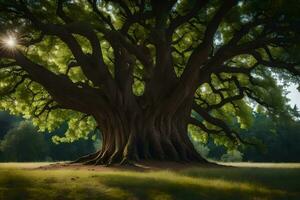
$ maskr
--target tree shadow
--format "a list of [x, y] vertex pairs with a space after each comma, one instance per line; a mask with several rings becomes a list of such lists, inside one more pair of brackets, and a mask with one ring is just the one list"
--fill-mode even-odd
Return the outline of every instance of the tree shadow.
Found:
[[[281, 199], [285, 194], [280, 191], [272, 190], [265, 188], [258, 190], [254, 188], [224, 187], [217, 185], [219, 184], [216, 180], [216, 185], [210, 184], [206, 185], [196, 180], [192, 180], [191, 182], [178, 180], [166, 179], [158, 177], [155, 178], [142, 176], [140, 177], [136, 176], [122, 175], [101, 175], [99, 177], [99, 181], [110, 187], [116, 187], [135, 195], [139, 199], [159, 199], [162, 197], [164, 197], [160, 199], [188, 200], [215, 199], [260, 199], [264, 198], [273, 199]], [[229, 186], [231, 183], [229, 180], [228, 182]], [[210, 180], [214, 182], [214, 179]]]
[[38, 177], [37, 181], [36, 177], [24, 176], [20, 174], [7, 171], [4, 175], [3, 172], [0, 177], [0, 200], [41, 200], [45, 199], [50, 200], [72, 200], [76, 199], [80, 200], [101, 199], [111, 199], [109, 195], [102, 191], [101, 188], [90, 188], [82, 184], [78, 184], [76, 183], [72, 185], [68, 180], [65, 183], [55, 178], [51, 177]]
[[32, 184], [31, 180], [25, 177], [19, 176], [21, 175], [16, 175], [11, 173], [7, 173], [6, 175], [1, 177], [0, 180], [0, 199], [7, 200], [5, 199], [14, 200], [22, 200], [29, 199], [29, 194], [28, 187], [29, 189], [32, 185]]
[[280, 190], [270, 188], [269, 185], [258, 185], [247, 183], [241, 179], [247, 180], [245, 173], [248, 171], [240, 172], [241, 178], [238, 177], [239, 173], [231, 170], [214, 172], [209, 169], [197, 169], [182, 172], [142, 172], [138, 173], [134, 172], [96, 172], [86, 176], [72, 175], [62, 179], [57, 176], [32, 176], [8, 171], [0, 175], [0, 200], [40, 200], [44, 199], [51, 200], [92, 200], [96, 199], [105, 200], [117, 199], [144, 200], [152, 199], [159, 200], [185, 200], [218, 199], [288, 199], [300, 199], [297, 197]]
[[206, 169], [196, 168], [182, 171], [177, 173], [184, 176], [201, 178], [214, 179], [219, 179], [229, 181], [245, 183], [249, 183], [257, 185], [261, 185], [272, 189], [283, 190], [287, 192], [299, 192], [300, 184], [299, 179], [300, 181], [300, 169], [294, 168], [254, 168], [248, 167], [250, 168], [231, 168], [230, 170], [226, 169], [218, 168]]

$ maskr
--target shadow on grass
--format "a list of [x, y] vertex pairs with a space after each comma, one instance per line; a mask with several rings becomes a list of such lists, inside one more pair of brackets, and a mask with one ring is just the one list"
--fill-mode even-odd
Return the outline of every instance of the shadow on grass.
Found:
[[0, 177], [0, 200], [4, 200], [8, 199], [9, 200], [11, 199], [16, 200], [20, 200], [29, 199], [29, 193], [28, 188], [30, 188], [32, 184], [31, 180], [25, 177], [19, 176], [20, 175], [15, 175], [11, 173], [7, 172], [5, 176]]
[[0, 173], [0, 200], [45, 200], [43, 199], [52, 200], [83, 200], [106, 199], [111, 199], [109, 195], [102, 191], [101, 188], [90, 188], [82, 184], [75, 184], [70, 180], [61, 181], [61, 180], [54, 177], [47, 177], [47, 173], [44, 179], [42, 176], [37, 179], [33, 176], [34, 177], [29, 176], [25, 171], [24, 175], [18, 173], [14, 173], [15, 171], [11, 170]]
[[195, 177], [213, 179], [218, 179], [235, 182], [241, 182], [241, 183], [245, 182], [257, 185], [261, 185], [273, 189], [283, 190], [287, 192], [292, 192], [297, 193], [300, 195], [299, 191], [300, 187], [300, 169], [282, 168], [231, 168], [230, 170], [221, 168], [217, 169], [218, 168], [207, 169], [195, 168], [179, 172], [179, 174], [184, 175], [190, 177]]
[[[190, 200], [213, 199], [282, 199], [288, 195], [288, 194], [278, 190], [272, 190], [265, 188], [257, 187], [246, 184], [242, 185], [228, 181], [221, 181], [214, 179], [208, 180], [210, 179], [197, 178], [199, 179], [185, 177], [175, 178], [176, 179], [171, 178], [157, 177], [153, 178], [145, 176], [137, 176], [123, 175], [102, 175], [98, 177], [99, 181], [110, 187], [116, 187], [135, 195], [139, 199], [161, 199]], [[291, 195], [290, 199], [294, 199]]]
[[[50, 200], [115, 200], [123, 200], [127, 199], [132, 200], [174, 200], [229, 199], [237, 199], [241, 200], [246, 199], [300, 199], [288, 191], [282, 191], [279, 187], [275, 187], [272, 183], [271, 174], [278, 178], [278, 171], [267, 172], [259, 171], [255, 173], [248, 169], [229, 169], [191, 169], [181, 172], [167, 172], [169, 171], [139, 173], [131, 172], [96, 172], [66, 171], [16, 171], [10, 170], [4, 171], [0, 171], [0, 200], [41, 200], [45, 199]], [[294, 174], [289, 174], [294, 172], [283, 172], [285, 178], [299, 178]], [[288, 180], [283, 180], [284, 184]], [[292, 187], [297, 187], [297, 184]]]

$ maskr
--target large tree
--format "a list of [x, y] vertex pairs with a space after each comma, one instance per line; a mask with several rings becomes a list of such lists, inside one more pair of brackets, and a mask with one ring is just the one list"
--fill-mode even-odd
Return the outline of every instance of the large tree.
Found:
[[[125, 163], [142, 159], [207, 162], [196, 151], [191, 141], [192, 137], [213, 137], [216, 141], [228, 144], [251, 143], [246, 137], [238, 134], [238, 128], [231, 124], [240, 123], [242, 128], [249, 126], [249, 113], [257, 103], [265, 110], [276, 115], [284, 113], [286, 100], [283, 94], [284, 90], [278, 87], [281, 79], [297, 82], [300, 74], [299, 59], [296, 55], [299, 48], [300, 17], [298, 1], [268, 0], [264, 1], [254, 0], [245, 1], [228, 0], [96, 0], [0, 0], [1, 62], [1, 108], [10, 110], [14, 114], [20, 114], [31, 119], [42, 130], [54, 130], [67, 121], [69, 128], [64, 138], [53, 138], [58, 140], [71, 141], [79, 137], [86, 137], [95, 129], [99, 129], [102, 136], [102, 149], [77, 161], [89, 164], [102, 164]], [[191, 130], [191, 135], [188, 134], [188, 126]]]

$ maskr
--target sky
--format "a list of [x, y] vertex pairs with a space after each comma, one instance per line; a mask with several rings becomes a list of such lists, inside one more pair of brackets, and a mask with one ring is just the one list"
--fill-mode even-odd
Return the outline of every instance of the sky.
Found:
[[290, 93], [286, 96], [291, 100], [290, 103], [292, 107], [295, 105], [297, 105], [298, 108], [300, 108], [300, 93], [297, 89], [297, 85], [293, 84], [292, 84], [288, 87], [288, 91], [290, 91]]

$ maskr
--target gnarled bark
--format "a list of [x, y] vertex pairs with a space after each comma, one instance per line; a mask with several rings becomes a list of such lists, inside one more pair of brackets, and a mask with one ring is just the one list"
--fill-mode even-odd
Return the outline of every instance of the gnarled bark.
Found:
[[94, 153], [79, 159], [76, 162], [87, 164], [103, 165], [120, 164], [126, 164], [133, 163], [140, 160], [158, 160], [182, 162], [207, 162], [195, 149], [188, 136], [187, 131], [187, 124], [178, 118], [168, 116], [164, 113], [149, 110], [144, 113], [134, 114], [123, 113], [117, 110], [113, 110], [107, 114], [104, 120], [99, 120], [99, 124], [102, 124], [101, 135], [102, 133], [102, 149]]

